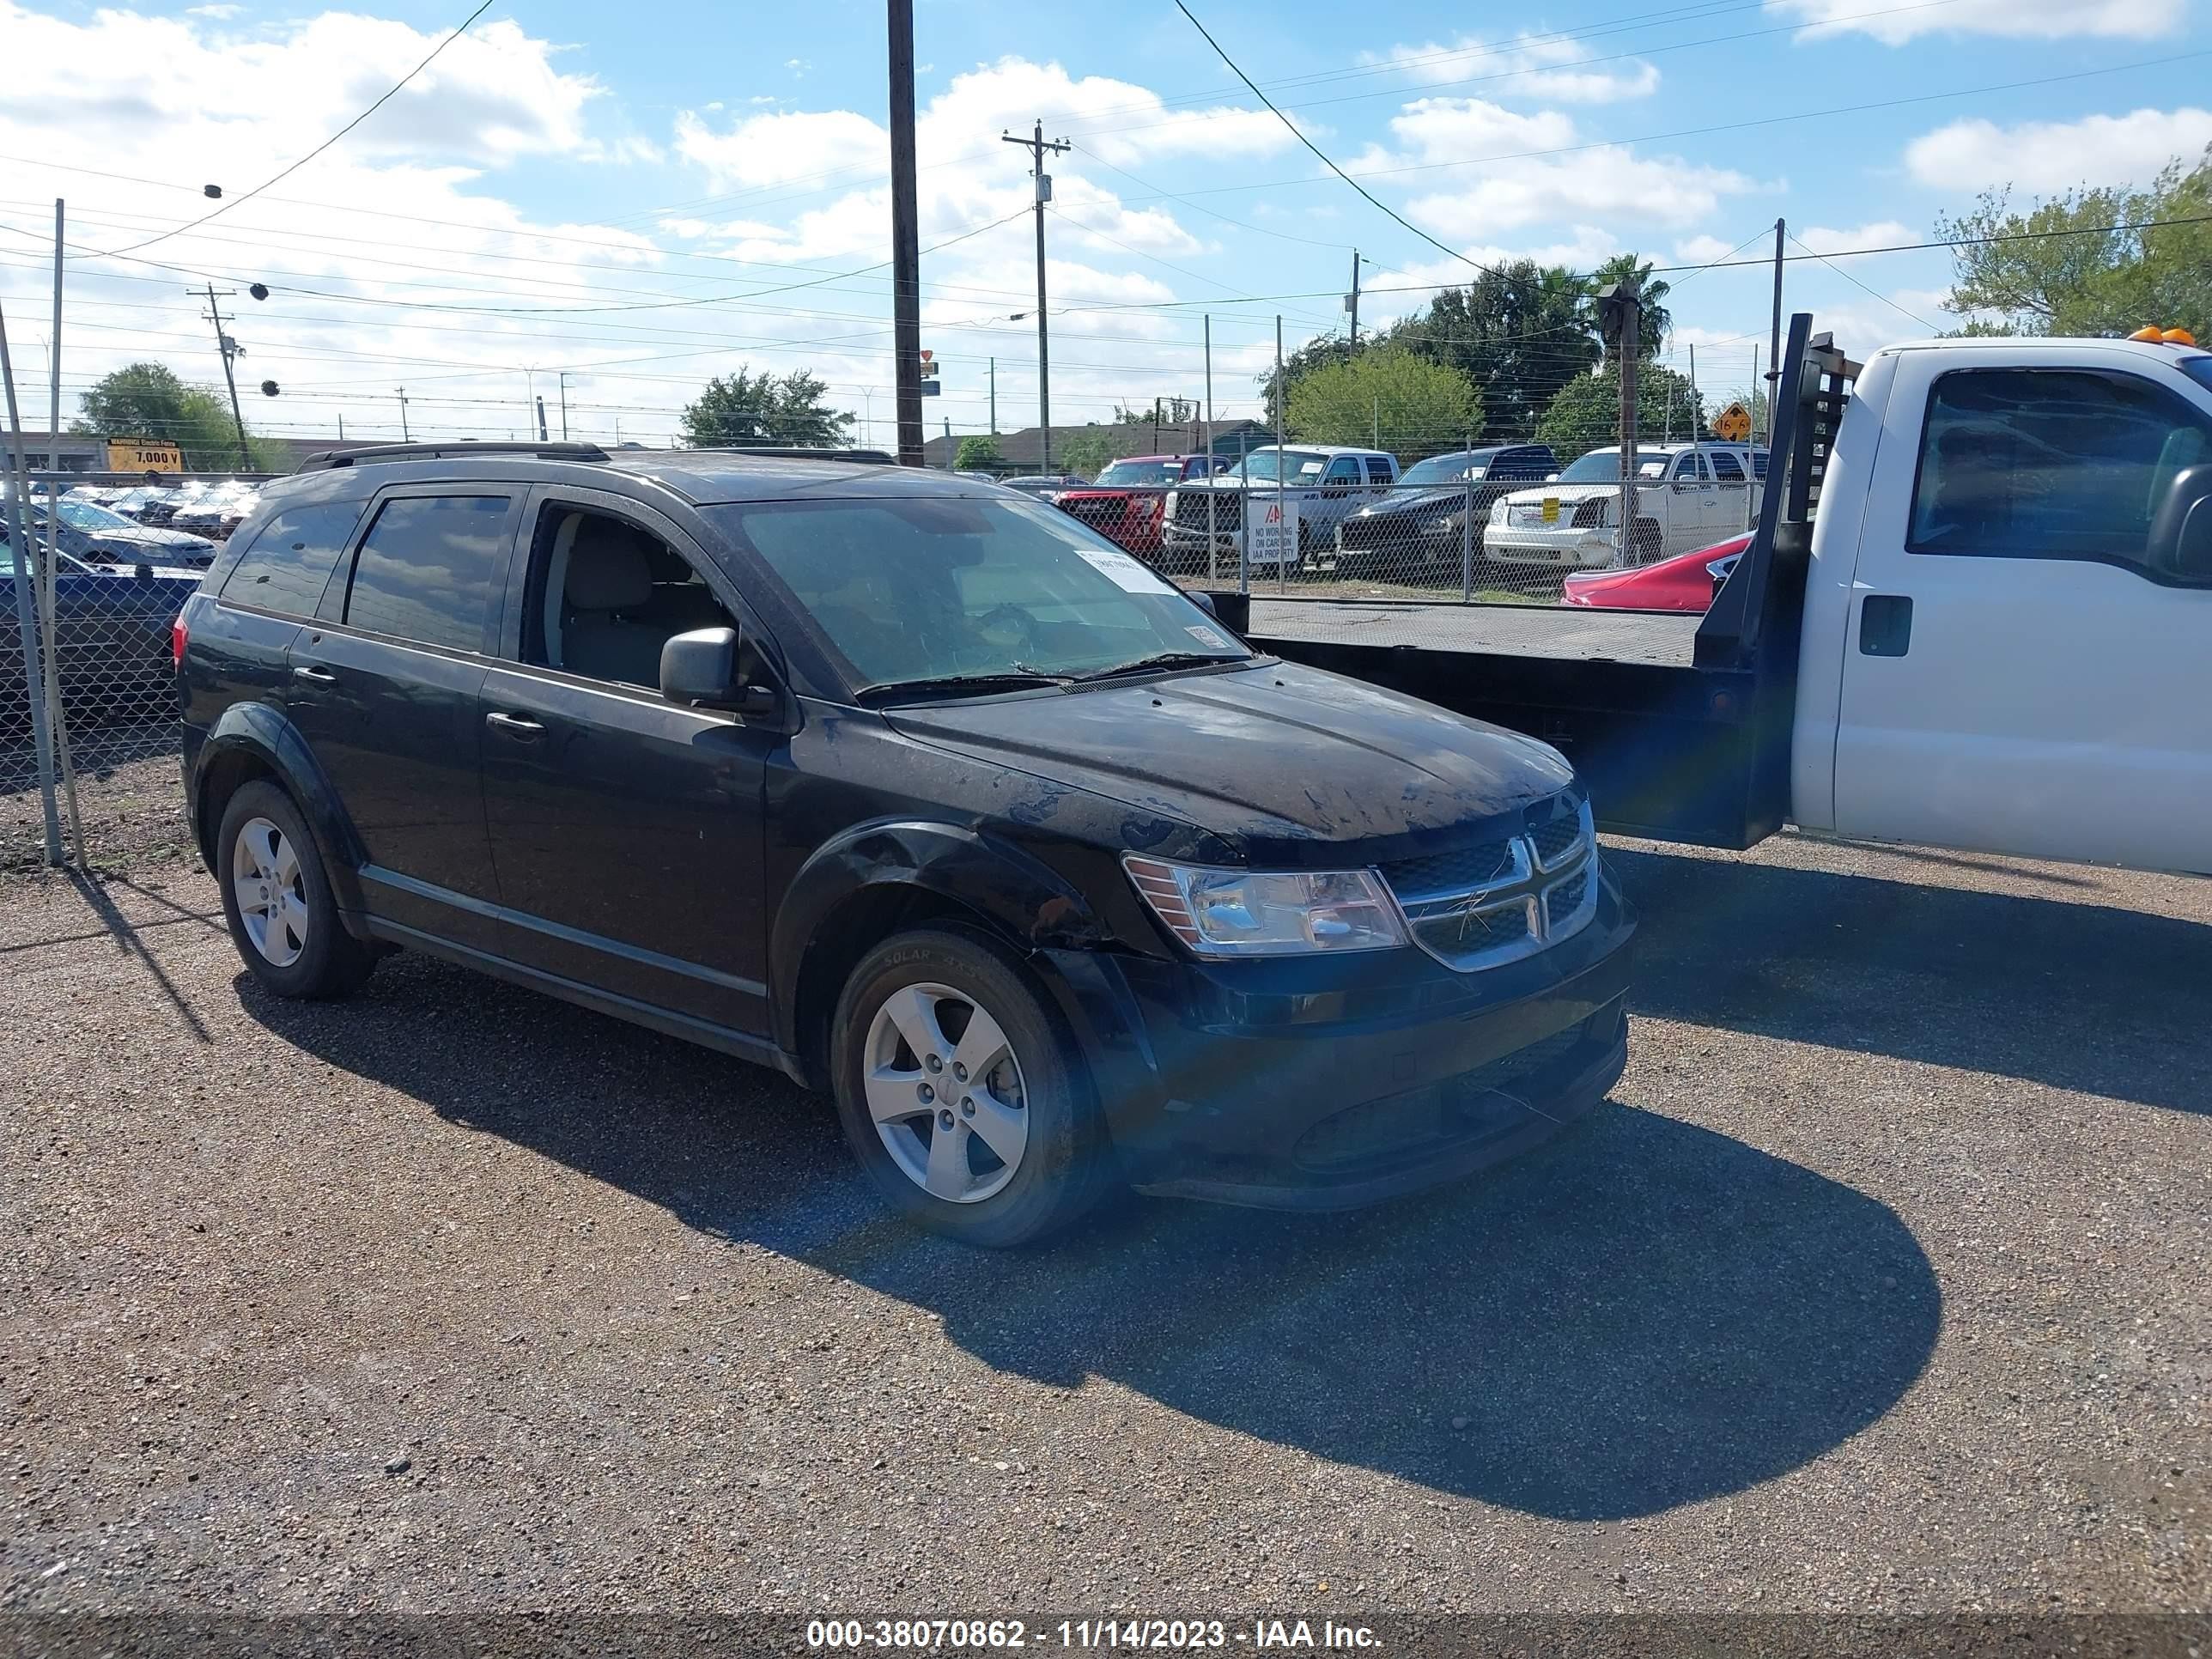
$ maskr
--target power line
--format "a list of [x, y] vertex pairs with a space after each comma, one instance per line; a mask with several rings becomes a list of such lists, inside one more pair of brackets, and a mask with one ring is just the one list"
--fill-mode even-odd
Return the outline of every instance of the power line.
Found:
[[1808, 246], [1793, 233], [1785, 232], [1788, 240], [1860, 289], [1884, 303], [1933, 335], [1942, 333], [1941, 330], [1892, 299], [1883, 295]]
[[1487, 275], [1501, 274], [1438, 240], [1381, 202], [1316, 146], [1257, 87], [1198, 21], [1182, 0], [1176, 0], [1177, 7], [1228, 66], [1293, 135], [1334, 173], [1380, 211], [1434, 247]]
[[493, 0], [483, 0], [476, 9], [408, 73], [354, 118], [312, 150], [241, 197], [232, 198], [197, 221], [126, 248], [111, 251], [115, 253], [131, 252], [197, 228], [243, 204], [287, 177], [336, 144], [399, 92], [468, 28], [490, 5]]

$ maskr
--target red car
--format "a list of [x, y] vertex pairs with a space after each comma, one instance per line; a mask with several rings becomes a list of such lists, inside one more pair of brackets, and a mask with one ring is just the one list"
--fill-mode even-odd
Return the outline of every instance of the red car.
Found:
[[1715, 544], [1632, 568], [1571, 574], [1564, 579], [1562, 599], [1566, 605], [1591, 607], [1703, 613], [1708, 609], [1721, 584], [1750, 543], [1747, 532]]
[[1185, 480], [1226, 470], [1227, 461], [1201, 455], [1155, 455], [1122, 458], [1106, 466], [1091, 486], [1059, 492], [1055, 504], [1132, 553], [1157, 556], [1160, 550], [1167, 492]]

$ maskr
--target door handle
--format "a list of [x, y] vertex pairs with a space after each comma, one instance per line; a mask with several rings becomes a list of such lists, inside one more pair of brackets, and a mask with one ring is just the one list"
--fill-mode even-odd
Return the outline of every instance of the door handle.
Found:
[[292, 671], [294, 678], [322, 684], [335, 684], [337, 677], [327, 670], [315, 665], [295, 665]]
[[486, 724], [496, 730], [525, 741], [533, 740], [545, 730], [541, 722], [529, 718], [501, 712], [493, 712], [486, 715]]
[[1863, 601], [1859, 648], [1862, 654], [1881, 657], [1901, 657], [1908, 653], [1911, 630], [1913, 603], [1909, 596], [1870, 594]]

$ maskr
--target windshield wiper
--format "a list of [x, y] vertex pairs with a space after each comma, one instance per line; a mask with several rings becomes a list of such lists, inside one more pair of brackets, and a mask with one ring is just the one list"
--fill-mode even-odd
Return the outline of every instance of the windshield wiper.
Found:
[[1159, 653], [1133, 659], [1081, 675], [1079, 678], [1087, 682], [1158, 670], [1239, 662], [1249, 659], [1215, 653], [1176, 651]]
[[894, 695], [924, 695], [938, 691], [981, 692], [1047, 686], [1063, 687], [1072, 683], [1071, 677], [1052, 674], [1038, 670], [1018, 667], [1014, 670], [917, 678], [912, 679], [878, 683], [860, 688], [854, 694], [857, 700], [875, 701]]

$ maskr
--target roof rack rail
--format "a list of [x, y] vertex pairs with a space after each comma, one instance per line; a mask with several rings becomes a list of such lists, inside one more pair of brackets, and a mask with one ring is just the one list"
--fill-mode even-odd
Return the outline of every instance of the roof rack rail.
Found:
[[895, 458], [889, 453], [875, 449], [856, 449], [821, 447], [729, 446], [708, 445], [697, 447], [700, 453], [735, 455], [749, 458], [837, 461], [873, 465], [896, 465]]
[[494, 441], [430, 442], [385, 445], [343, 452], [327, 452], [309, 455], [296, 469], [301, 472], [349, 467], [365, 464], [460, 458], [491, 454], [523, 454], [547, 459], [605, 461], [609, 456], [599, 445], [589, 442], [499, 441]]

